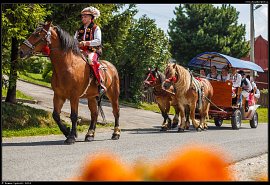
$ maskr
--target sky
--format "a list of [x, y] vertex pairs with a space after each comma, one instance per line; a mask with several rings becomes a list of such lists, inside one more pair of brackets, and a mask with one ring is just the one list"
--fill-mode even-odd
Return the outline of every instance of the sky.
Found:
[[[179, 4], [137, 4], [137, 9], [140, 11], [136, 14], [135, 18], [139, 18], [144, 14], [146, 14], [149, 18], [154, 19], [158, 27], [164, 30], [165, 33], [167, 34], [169, 20], [170, 20], [176, 17], [175, 16], [173, 12], [174, 11], [176, 6], [179, 6]], [[255, 37], [259, 36], [260, 35], [267, 40], [268, 40], [268, 4], [262, 4], [262, 6], [254, 11], [254, 21]], [[246, 40], [250, 40], [250, 4], [230, 4], [239, 12], [238, 23], [238, 24], [242, 24], [246, 25], [246, 34], [245, 36]], [[214, 4], [214, 6], [221, 6], [221, 4]], [[256, 5], [255, 3], [254, 8]]]

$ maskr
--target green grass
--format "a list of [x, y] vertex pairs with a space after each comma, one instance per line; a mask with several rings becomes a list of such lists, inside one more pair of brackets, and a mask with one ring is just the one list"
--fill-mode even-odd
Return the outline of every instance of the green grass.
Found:
[[[33, 100], [34, 99], [30, 96], [26, 95], [20, 91], [18, 90], [16, 90], [16, 98], [19, 99]], [[7, 93], [7, 89], [6, 88], [2, 88], [2, 97], [6, 97]]]
[[[139, 106], [140, 109], [147, 110], [155, 112], [161, 113], [161, 112], [157, 104], [155, 103], [151, 104], [143, 102], [143, 104], [142, 102]], [[175, 111], [173, 107], [171, 105], [170, 109], [169, 114], [175, 114]]]
[[43, 80], [45, 79], [42, 78], [42, 74], [28, 73], [19, 73], [19, 75], [18, 75], [20, 79], [36, 84], [51, 88], [51, 83], [49, 83]]
[[[157, 104], [155, 103], [152, 104], [143, 102], [144, 103], [137, 104], [139, 105], [133, 104], [133, 106], [136, 106], [136, 108], [141, 108], [139, 109], [147, 110], [155, 112], [161, 113], [159, 109]], [[268, 108], [265, 108], [259, 107], [257, 110], [258, 115], [259, 119], [259, 123], [268, 123]], [[175, 111], [173, 107], [171, 106], [169, 114], [175, 114]], [[223, 123], [226, 124], [231, 124], [231, 120], [224, 120]], [[249, 123], [249, 120], [242, 120], [242, 123]], [[209, 120], [210, 123], [214, 123], [214, 120], [212, 119]], [[130, 104], [132, 105], [132, 103], [128, 103]]]
[[[2, 137], [17, 137], [26, 136], [49, 135], [51, 134], [56, 135], [62, 134], [62, 133], [55, 122], [52, 117], [52, 113], [40, 109], [36, 109], [25, 105], [19, 104], [13, 104], [2, 102]], [[77, 132], [86, 132], [89, 127], [89, 120], [83, 121], [77, 126]], [[104, 126], [100, 124], [97, 124], [97, 128], [104, 127], [109, 127], [113, 126], [113, 123], [109, 123]], [[66, 122], [62, 120], [65, 125], [71, 127], [70, 123]]]

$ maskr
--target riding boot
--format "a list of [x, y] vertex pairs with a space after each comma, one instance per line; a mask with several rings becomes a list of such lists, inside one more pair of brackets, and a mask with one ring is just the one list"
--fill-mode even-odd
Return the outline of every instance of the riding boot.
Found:
[[99, 91], [99, 97], [102, 97], [105, 93], [107, 90], [107, 89], [104, 84], [103, 81], [102, 77], [100, 73], [100, 70], [98, 70], [99, 80], [100, 78], [99, 83], [98, 89]]

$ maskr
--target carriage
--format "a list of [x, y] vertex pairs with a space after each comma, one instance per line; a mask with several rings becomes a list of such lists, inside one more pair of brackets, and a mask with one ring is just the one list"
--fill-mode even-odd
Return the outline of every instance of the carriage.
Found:
[[[237, 88], [236, 93], [234, 98], [232, 95], [232, 82], [230, 81], [223, 82], [212, 79], [209, 79], [213, 87], [214, 92], [213, 96], [210, 101], [210, 108], [208, 114], [209, 118], [213, 118], [216, 126], [218, 127], [222, 126], [223, 120], [231, 120], [232, 129], [240, 129], [242, 120], [250, 120], [250, 128], [256, 128], [258, 125], [258, 114], [255, 110], [261, 105], [254, 104], [248, 107], [247, 112], [244, 108], [243, 103], [243, 98], [241, 94], [241, 87]], [[226, 65], [239, 69], [251, 72], [255, 71], [258, 72], [263, 72], [262, 68], [254, 63], [238, 59], [230, 56], [215, 52], [205, 52], [199, 54], [191, 60], [188, 64], [189, 67], [206, 68], [211, 68], [214, 64], [218, 69], [222, 69]], [[234, 102], [240, 102], [235, 104]]]

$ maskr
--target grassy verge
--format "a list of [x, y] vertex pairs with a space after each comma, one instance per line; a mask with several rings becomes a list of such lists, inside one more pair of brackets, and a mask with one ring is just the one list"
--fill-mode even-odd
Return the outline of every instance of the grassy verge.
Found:
[[[52, 134], [57, 135], [62, 133], [55, 122], [52, 117], [52, 113], [40, 109], [36, 109], [25, 105], [19, 104], [13, 104], [2, 102], [2, 137], [10, 137], [27, 136], [48, 135]], [[89, 120], [85, 121], [82, 121], [77, 127], [78, 132], [82, 132], [86, 131], [89, 127]], [[97, 123], [97, 128], [102, 127], [108, 127], [112, 126], [112, 123], [108, 123], [108, 124], [104, 126]], [[62, 120], [64, 124], [70, 126], [70, 123], [66, 122], [67, 121]]]
[[[30, 96], [26, 95], [20, 91], [18, 90], [16, 90], [16, 98], [19, 99], [33, 100], [34, 99]], [[2, 97], [6, 97], [7, 93], [7, 89], [6, 88], [2, 88]]]
[[[160, 111], [157, 104], [153, 103], [153, 104], [146, 103], [144, 102], [138, 105], [134, 104], [133, 106], [136, 106], [136, 108], [141, 108], [139, 109], [147, 110], [160, 113]], [[259, 107], [257, 110], [258, 115], [259, 119], [259, 123], [268, 123], [268, 108]], [[173, 107], [171, 106], [169, 114], [175, 114], [175, 111]], [[231, 120], [224, 120], [223, 123], [231, 124]], [[249, 123], [249, 120], [242, 120], [242, 123]], [[210, 123], [214, 123], [214, 120], [212, 119], [209, 120]], [[133, 103], [128, 103], [131, 104]]]
[[26, 81], [36, 84], [51, 88], [51, 83], [49, 83], [43, 80], [45, 79], [42, 78], [42, 74], [28, 73], [19, 73], [19, 78]]

